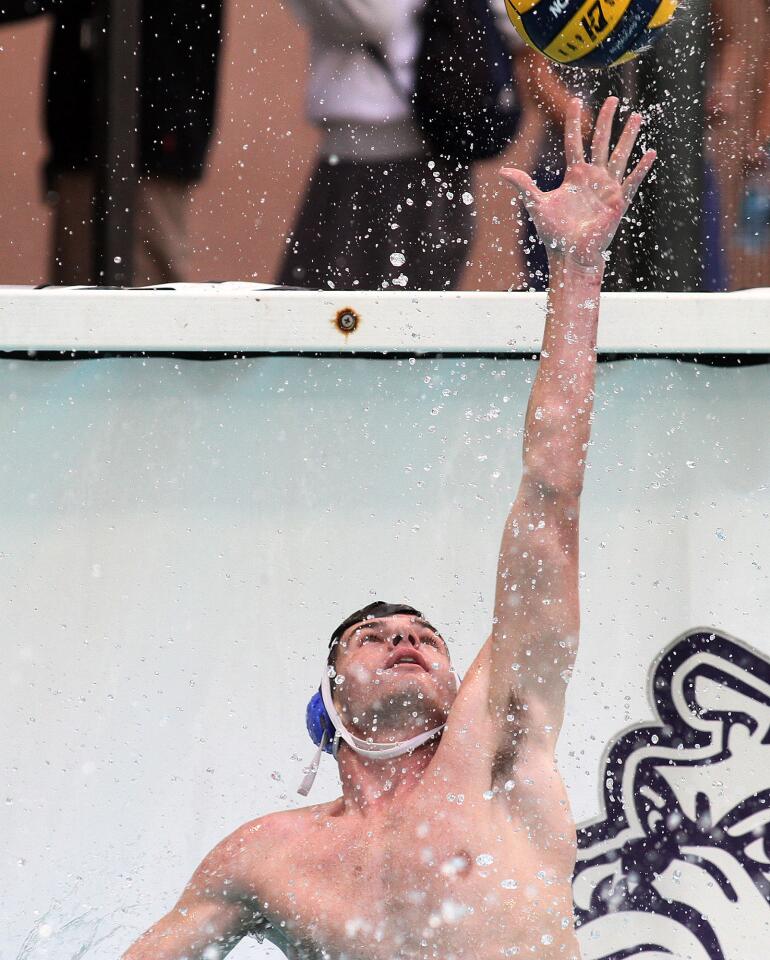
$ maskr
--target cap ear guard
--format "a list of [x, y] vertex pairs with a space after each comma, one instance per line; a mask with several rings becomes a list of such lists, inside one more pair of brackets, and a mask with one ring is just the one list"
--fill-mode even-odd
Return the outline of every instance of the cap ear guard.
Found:
[[327, 737], [323, 747], [324, 752], [332, 754], [335, 734], [335, 729], [324, 704], [320, 688], [309, 701], [306, 710], [306, 724], [309, 735], [316, 746], [321, 746], [325, 733]]

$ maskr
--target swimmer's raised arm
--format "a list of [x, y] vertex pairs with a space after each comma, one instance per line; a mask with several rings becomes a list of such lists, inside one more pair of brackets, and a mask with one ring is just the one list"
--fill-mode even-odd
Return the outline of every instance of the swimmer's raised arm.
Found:
[[255, 926], [258, 919], [250, 897], [246, 897], [241, 876], [250, 873], [253, 882], [254, 870], [252, 865], [259, 857], [254, 837], [259, 828], [258, 821], [243, 826], [216, 846], [204, 859], [193, 875], [175, 906], [136, 941], [123, 956], [122, 960], [207, 960], [211, 957], [223, 958]]
[[527, 411], [523, 447], [523, 473], [518, 495], [505, 525], [499, 557], [493, 629], [489, 644], [489, 705], [501, 731], [496, 766], [503, 769], [526, 746], [553, 750], [562, 723], [566, 687], [576, 655], [579, 625], [578, 582], [578, 516], [592, 416], [599, 302], [607, 249], [631, 201], [655, 160], [655, 151], [648, 151], [626, 179], [626, 168], [643, 119], [632, 114], [614, 152], [610, 155], [610, 135], [618, 100], [610, 98], [599, 113], [593, 138], [591, 162], [586, 162], [581, 131], [582, 109], [579, 99], [571, 102], [565, 132], [568, 169], [563, 186], [543, 194], [523, 171], [504, 169], [501, 174], [517, 188], [548, 250], [551, 279], [542, 354]]

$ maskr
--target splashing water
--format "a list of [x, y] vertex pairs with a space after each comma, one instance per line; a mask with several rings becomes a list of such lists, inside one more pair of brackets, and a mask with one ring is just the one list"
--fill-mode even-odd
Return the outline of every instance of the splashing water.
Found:
[[124, 949], [136, 933], [135, 924], [127, 922], [138, 905], [134, 904], [102, 913], [97, 908], [76, 900], [76, 905], [72, 901], [74, 891], [67, 895], [66, 901], [56, 900], [41, 914], [24, 938], [13, 960], [83, 960], [111, 960], [118, 955], [120, 940]]
[[[57, 919], [59, 904], [55, 902], [26, 936], [17, 952], [15, 960], [42, 960], [49, 957], [58, 960], [79, 960], [87, 956], [92, 957], [101, 945], [113, 940], [115, 936], [127, 929], [123, 924], [114, 922], [116, 914], [122, 910], [100, 917], [95, 908], [89, 908], [80, 914], [65, 920]], [[109, 949], [102, 956], [115, 956], [115, 949]]]

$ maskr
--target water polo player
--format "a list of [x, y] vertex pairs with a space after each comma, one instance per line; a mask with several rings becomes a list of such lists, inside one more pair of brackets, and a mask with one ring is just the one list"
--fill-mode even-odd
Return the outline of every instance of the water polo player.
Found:
[[[599, 303], [607, 247], [655, 157], [652, 150], [624, 177], [642, 119], [632, 114], [613, 153], [609, 141], [617, 101], [608, 99], [597, 117], [590, 162], [585, 161], [579, 100], [571, 105], [566, 132], [567, 175], [560, 189], [542, 194], [522, 171], [502, 170], [530, 211], [550, 255], [551, 287], [542, 354], [526, 417], [521, 485], [502, 534], [492, 630], [460, 685], [441, 634], [413, 608], [383, 604], [359, 611], [337, 630], [327, 658], [344, 683], [329, 683], [326, 659], [318, 657], [324, 683], [308, 709], [308, 724], [320, 750], [334, 753], [343, 790], [335, 801], [262, 816], [238, 828], [205, 858], [172, 910], [129, 948], [124, 960], [213, 960], [224, 955], [250, 933], [273, 941], [288, 957], [312, 960], [475, 960], [517, 956], [549, 960], [578, 960], [571, 887], [577, 840], [567, 796], [555, 763], [555, 746], [563, 719], [565, 691], [578, 647], [578, 516], [592, 412]], [[313, 768], [301, 789], [310, 790]]]

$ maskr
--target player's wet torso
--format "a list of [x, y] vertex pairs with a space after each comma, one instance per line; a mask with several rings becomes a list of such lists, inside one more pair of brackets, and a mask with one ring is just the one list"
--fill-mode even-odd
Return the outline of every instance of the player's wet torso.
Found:
[[256, 889], [246, 892], [262, 918], [256, 929], [293, 958], [340, 960], [454, 960], [521, 956], [547, 960], [578, 960], [579, 954], [572, 927], [571, 877], [575, 854], [575, 831], [564, 802], [554, 802], [546, 819], [534, 828], [512, 816], [509, 796], [457, 793], [440, 777], [428, 777], [401, 801], [384, 805], [381, 812], [344, 811], [342, 801], [268, 817], [258, 828], [274, 853], [269, 863], [254, 864]]

